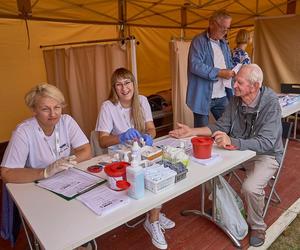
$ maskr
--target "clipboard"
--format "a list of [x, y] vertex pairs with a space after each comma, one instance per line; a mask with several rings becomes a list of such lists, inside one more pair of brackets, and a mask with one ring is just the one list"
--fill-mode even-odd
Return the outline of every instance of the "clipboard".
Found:
[[49, 178], [41, 180], [36, 182], [36, 185], [52, 192], [66, 200], [71, 200], [84, 193], [85, 193], [106, 182], [106, 180], [100, 177], [84, 171], [80, 169], [76, 168], [71, 168], [60, 172]]

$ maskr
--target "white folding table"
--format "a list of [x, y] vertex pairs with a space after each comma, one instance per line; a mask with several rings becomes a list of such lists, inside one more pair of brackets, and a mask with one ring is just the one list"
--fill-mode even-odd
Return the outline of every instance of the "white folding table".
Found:
[[[203, 166], [190, 162], [188, 169], [187, 177], [170, 188], [165, 190], [158, 194], [152, 193], [146, 190], [144, 198], [137, 200], [130, 200], [130, 203], [122, 208], [104, 216], [98, 216], [76, 199], [68, 201], [48, 191], [38, 187], [34, 183], [20, 184], [7, 184], [7, 187], [18, 208], [21, 215], [36, 238], [39, 244], [43, 249], [56, 250], [73, 249], [125, 223], [164, 203], [221, 174], [231, 169], [255, 156], [255, 152], [249, 150], [243, 151], [229, 151], [213, 146], [213, 152], [218, 154], [222, 157], [222, 161], [216, 163], [211, 166]], [[102, 160], [100, 155], [88, 161], [79, 164], [78, 167], [84, 169]]]
[[300, 97], [298, 97], [296, 101], [292, 103], [281, 108], [282, 110], [282, 118], [285, 118], [295, 113], [294, 131], [293, 139], [296, 139], [297, 125], [298, 113], [300, 110]]

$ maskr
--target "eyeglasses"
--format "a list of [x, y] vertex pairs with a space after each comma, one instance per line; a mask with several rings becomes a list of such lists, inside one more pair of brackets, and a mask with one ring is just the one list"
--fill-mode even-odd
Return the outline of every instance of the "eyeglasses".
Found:
[[116, 88], [120, 89], [124, 87], [128, 87], [131, 86], [131, 85], [133, 82], [129, 80], [124, 81], [126, 82], [119, 82], [115, 83]]
[[230, 27], [225, 27], [216, 21], [215, 22], [220, 30], [223, 32], [227, 32], [230, 31]]

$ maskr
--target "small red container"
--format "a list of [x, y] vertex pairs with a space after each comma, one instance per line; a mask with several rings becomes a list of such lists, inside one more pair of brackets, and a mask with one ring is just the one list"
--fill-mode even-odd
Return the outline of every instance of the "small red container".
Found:
[[110, 188], [117, 191], [122, 190], [129, 188], [130, 184], [126, 179], [126, 167], [130, 165], [129, 163], [125, 162], [114, 162], [110, 164], [108, 164], [106, 165], [104, 169], [104, 170], [108, 177], [108, 183]]
[[191, 139], [191, 140], [193, 147], [193, 154], [195, 158], [202, 159], [207, 159], [211, 157], [213, 141], [214, 140], [210, 137], [195, 137]]

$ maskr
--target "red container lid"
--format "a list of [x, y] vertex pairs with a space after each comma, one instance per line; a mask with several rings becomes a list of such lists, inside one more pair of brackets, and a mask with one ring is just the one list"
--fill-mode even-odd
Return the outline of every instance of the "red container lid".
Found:
[[101, 172], [102, 168], [97, 165], [94, 165], [87, 168], [88, 171], [93, 173], [97, 173]]
[[191, 140], [192, 144], [201, 145], [211, 145], [213, 143], [213, 139], [210, 137], [193, 137]]
[[113, 177], [117, 177], [122, 176], [126, 174], [126, 167], [130, 165], [129, 163], [125, 162], [113, 162], [113, 163], [106, 165], [104, 169], [105, 173], [109, 176]]
[[117, 181], [116, 182], [116, 186], [121, 189], [124, 190], [130, 187], [130, 183], [127, 181], [123, 180], [119, 180]]

